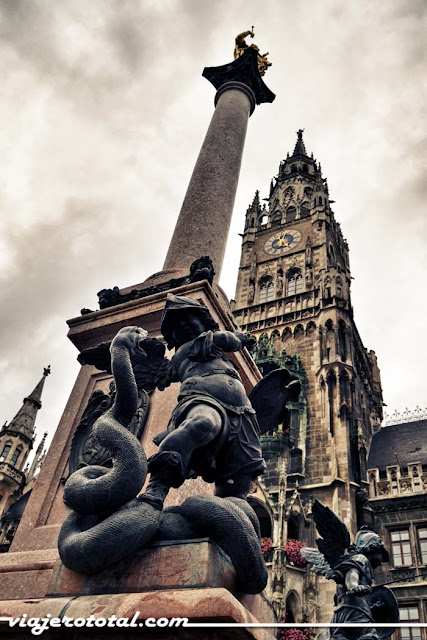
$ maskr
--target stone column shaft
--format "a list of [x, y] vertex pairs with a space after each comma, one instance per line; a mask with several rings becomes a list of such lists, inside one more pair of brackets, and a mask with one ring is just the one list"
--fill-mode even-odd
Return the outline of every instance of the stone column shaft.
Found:
[[247, 127], [249, 117], [255, 105], [255, 98], [250, 88], [236, 81], [224, 84], [216, 94], [216, 108], [194, 169], [168, 251], [163, 270], [188, 268], [194, 260], [204, 255], [209, 255], [213, 262], [217, 279], [221, 271], [238, 182]]

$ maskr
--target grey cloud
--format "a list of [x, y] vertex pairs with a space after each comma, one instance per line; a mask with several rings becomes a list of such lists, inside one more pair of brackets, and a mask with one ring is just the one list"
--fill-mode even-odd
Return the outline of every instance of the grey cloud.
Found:
[[[425, 283], [418, 270], [412, 267], [406, 279], [408, 261], [423, 266], [419, 227], [424, 228], [425, 204], [424, 162], [427, 145], [422, 130], [425, 119], [425, 27], [427, 5], [417, 0], [338, 2], [234, 0], [230, 2], [198, 0], [60, 0], [0, 0], [0, 42], [3, 77], [12, 78], [7, 99], [0, 97], [0, 116], [14, 117], [10, 104], [16, 104], [16, 120], [6, 122], [0, 138], [9, 161], [8, 148], [23, 156], [10, 158], [17, 172], [30, 172], [7, 196], [0, 192], [3, 239], [13, 254], [12, 267], [4, 271], [1, 282], [1, 370], [6, 372], [0, 397], [5, 418], [14, 394], [12, 414], [50, 358], [54, 373], [48, 380], [42, 419], [54, 429], [75, 374], [75, 349], [67, 341], [65, 319], [78, 314], [80, 307], [96, 305], [96, 292], [103, 287], [134, 285], [161, 267], [167, 244], [213, 108], [213, 90], [199, 76], [204, 65], [221, 64], [231, 59], [235, 34], [255, 23], [256, 43], [269, 52], [273, 65], [265, 79], [278, 98], [273, 105], [260, 106], [250, 120], [226, 268], [221, 282], [231, 297], [234, 292], [244, 212], [257, 187], [266, 196], [270, 180], [287, 151], [293, 149], [296, 128], [305, 127], [307, 147], [321, 162], [335, 200], [335, 212], [350, 243], [355, 289], [355, 309], [362, 338], [379, 353], [388, 404], [399, 409], [403, 389], [392, 379], [407, 366], [404, 353], [396, 355], [396, 340], [400, 334], [399, 315], [426, 314], [416, 290]], [[36, 124], [19, 108], [22, 97], [36, 102], [43, 93]], [[425, 390], [415, 382], [406, 402], [424, 403]], [[28, 130], [29, 145], [16, 145], [10, 131], [18, 132]], [[418, 362], [412, 362], [413, 372], [422, 370], [422, 345], [416, 349]], [[58, 219], [56, 225], [42, 220], [43, 212]], [[22, 215], [14, 217], [14, 197]], [[405, 229], [405, 242], [400, 242], [402, 224]], [[406, 307], [397, 313], [395, 300]]]

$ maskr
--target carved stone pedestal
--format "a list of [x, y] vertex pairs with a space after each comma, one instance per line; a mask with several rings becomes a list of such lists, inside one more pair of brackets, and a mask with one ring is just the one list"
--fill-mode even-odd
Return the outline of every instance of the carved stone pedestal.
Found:
[[[107, 392], [112, 377], [85, 364], [81, 369], [43, 466], [43, 470], [31, 496], [9, 553], [0, 555], [0, 617], [37, 616], [68, 617], [109, 616], [132, 617], [136, 611], [141, 611], [141, 617], [187, 617], [192, 620], [251, 622], [274, 622], [271, 607], [262, 596], [242, 596], [234, 591], [234, 570], [228, 558], [216, 545], [200, 540], [177, 544], [158, 545], [142, 551], [105, 572], [93, 577], [83, 577], [64, 568], [60, 563], [57, 548], [57, 538], [62, 523], [69, 511], [63, 503], [63, 484], [69, 473], [69, 460], [73, 437], [89, 399], [96, 390]], [[166, 292], [127, 302], [71, 320], [69, 338], [79, 350], [110, 340], [122, 326], [141, 325], [154, 337], [160, 337], [160, 320], [166, 297]], [[151, 439], [165, 428], [177, 398], [178, 386], [174, 384], [163, 392], [154, 391], [141, 442], [149, 456], [157, 450]], [[165, 628], [155, 632], [163, 638], [254, 638], [261, 640], [274, 637], [268, 630], [243, 628], [206, 630], [199, 629], [174, 629], [170, 636]], [[174, 294], [192, 297], [206, 305], [221, 328], [233, 330], [232, 323], [214, 291], [206, 280], [174, 289]], [[68, 638], [133, 638], [131, 629], [62, 629], [41, 634], [43, 638]], [[262, 377], [245, 349], [231, 356], [238, 366], [243, 382], [248, 392]], [[199, 479], [186, 481], [180, 489], [171, 491], [167, 504], [180, 504], [187, 496], [212, 492], [212, 486]], [[10, 630], [4, 621], [0, 621], [1, 637], [34, 637], [27, 628]], [[157, 637], [151, 630], [144, 628], [134, 637], [147, 639]]]
[[[157, 543], [95, 576], [83, 576], [66, 569], [58, 559], [50, 571], [50, 581], [45, 598], [26, 598], [0, 603], [0, 616], [6, 614], [15, 618], [24, 614], [29, 617], [50, 617], [88, 618], [92, 615], [99, 619], [112, 617], [133, 619], [139, 629], [85, 628], [68, 630], [73, 640], [88, 640], [92, 638], [143, 638], [149, 640], [160, 637], [164, 639], [175, 638], [202, 640], [208, 638], [221, 640], [243, 638], [259, 640], [273, 640], [275, 628], [192, 628], [154, 629], [143, 626], [148, 618], [187, 618], [190, 623], [214, 622], [225, 623], [275, 623], [272, 606], [262, 594], [254, 595], [240, 594], [234, 590], [235, 572], [230, 560], [216, 544], [206, 539], [184, 541]], [[15, 638], [28, 637], [29, 629], [15, 629], [13, 634], [4, 624], [0, 629], [2, 636], [9, 634]], [[67, 629], [47, 630], [42, 636], [50, 640], [67, 637]]]

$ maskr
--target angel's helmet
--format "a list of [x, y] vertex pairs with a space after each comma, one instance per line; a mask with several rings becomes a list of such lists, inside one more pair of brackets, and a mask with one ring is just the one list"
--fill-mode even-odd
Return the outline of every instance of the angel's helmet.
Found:
[[389, 554], [384, 545], [382, 538], [376, 533], [365, 526], [363, 526], [357, 533], [355, 538], [354, 547], [358, 552], [367, 553], [373, 551], [378, 551], [381, 553], [384, 564], [385, 563], [389, 562]]
[[166, 302], [163, 312], [161, 324], [161, 332], [165, 338], [169, 349], [180, 346], [174, 335], [177, 322], [179, 318], [191, 314], [196, 315], [202, 322], [205, 331], [219, 329], [218, 324], [215, 322], [206, 306], [190, 298], [179, 296], [169, 293]]

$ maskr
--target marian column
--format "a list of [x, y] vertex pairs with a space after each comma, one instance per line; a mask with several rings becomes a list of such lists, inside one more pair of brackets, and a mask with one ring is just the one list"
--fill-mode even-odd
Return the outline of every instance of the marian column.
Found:
[[[61, 527], [69, 512], [63, 500], [64, 483], [73, 472], [85, 465], [111, 465], [111, 452], [93, 438], [92, 429], [96, 419], [112, 405], [114, 396], [109, 365], [80, 357], [82, 366], [10, 550], [0, 561], [3, 588], [0, 603], [3, 616], [58, 617], [107, 619], [111, 616], [138, 619], [133, 626], [144, 626], [144, 620], [177, 616], [196, 621], [200, 619], [275, 622], [271, 605], [260, 595], [237, 594], [235, 571], [226, 555], [205, 539], [164, 542], [159, 543], [110, 570], [89, 577], [64, 568], [58, 556], [57, 543]], [[144, 328], [152, 338], [161, 336], [161, 319], [168, 291], [203, 303], [220, 329], [233, 331], [233, 325], [225, 303], [211, 286], [212, 272], [205, 264], [189, 274], [191, 264], [200, 257], [210, 255], [218, 278], [221, 269], [237, 186], [248, 119], [257, 104], [273, 101], [274, 96], [261, 80], [259, 65], [269, 63], [256, 50], [245, 46], [244, 54], [228, 65], [205, 69], [203, 74], [217, 89], [215, 111], [192, 176], [162, 272], [151, 277], [139, 287], [104, 289], [99, 295], [100, 310], [83, 309], [81, 315], [68, 321], [70, 329], [68, 336], [80, 352], [108, 353], [108, 343], [123, 326], [135, 325]], [[138, 409], [129, 427], [139, 440], [148, 457], [158, 450], [152, 439], [164, 430], [176, 405], [179, 389], [176, 383], [161, 391], [140, 390]], [[260, 380], [260, 374], [247, 349], [231, 354], [247, 392]], [[198, 478], [170, 491], [170, 504], [180, 504], [190, 495], [212, 495], [212, 487]], [[245, 637], [273, 640], [271, 633], [257, 630], [255, 635], [244, 630]], [[209, 635], [198, 629], [186, 631], [186, 637], [204, 640]], [[91, 630], [81, 629], [78, 637], [84, 640], [94, 637]], [[143, 638], [154, 640], [158, 635], [147, 626]], [[177, 631], [167, 631], [161, 636], [168, 640], [177, 637]], [[28, 637], [27, 629], [19, 627], [17, 637]], [[224, 636], [218, 631], [218, 639], [230, 635], [226, 629]]]
[[275, 96], [264, 83], [259, 72], [257, 59], [259, 55], [254, 48], [249, 47], [243, 55], [232, 63], [218, 67], [205, 68], [203, 74], [217, 89], [215, 100], [216, 107], [189, 184], [164, 264], [163, 270], [173, 272], [183, 270], [187, 271], [192, 262], [204, 255], [209, 255], [213, 262], [217, 279], [221, 271], [237, 188], [248, 121], [257, 104], [274, 101]]

